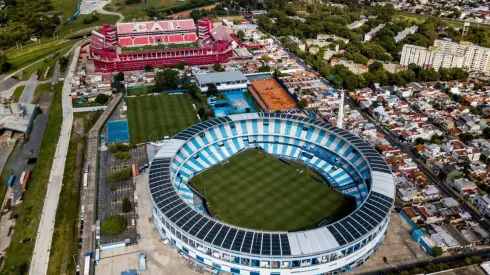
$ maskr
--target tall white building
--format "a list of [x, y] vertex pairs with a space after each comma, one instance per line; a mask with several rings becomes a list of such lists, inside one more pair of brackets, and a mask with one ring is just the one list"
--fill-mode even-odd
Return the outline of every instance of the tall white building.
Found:
[[400, 64], [406, 66], [412, 63], [414, 63], [420, 66], [437, 69], [441, 68], [462, 68], [468, 71], [482, 72], [486, 73], [490, 73], [490, 48], [486, 48], [474, 45], [468, 42], [464, 42], [458, 43], [447, 40], [435, 40], [433, 47], [426, 48], [408, 44], [404, 45], [400, 62]]

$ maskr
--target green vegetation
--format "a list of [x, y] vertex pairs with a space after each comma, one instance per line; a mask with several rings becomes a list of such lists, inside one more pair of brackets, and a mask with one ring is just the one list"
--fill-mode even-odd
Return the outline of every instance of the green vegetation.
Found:
[[443, 254], [443, 251], [441, 247], [437, 246], [436, 246], [432, 248], [432, 256], [437, 257]]
[[135, 96], [146, 95], [151, 92], [154, 88], [154, 86], [147, 86], [147, 87], [129, 88], [128, 86], [127, 91], [127, 92], [129, 96]]
[[126, 47], [122, 48], [122, 51], [125, 52], [146, 51], [164, 50], [175, 49], [176, 49], [196, 48], [198, 43], [183, 43], [181, 44], [169, 44], [171, 45], [166, 44], [149, 46], [137, 47]]
[[178, 71], [171, 69], [166, 69], [163, 71], [161, 71], [156, 74], [155, 79], [155, 86], [154, 91], [159, 92], [163, 92], [169, 90], [173, 90], [178, 88], [178, 84], [179, 80]]
[[155, 13], [152, 10], [156, 11], [162, 9], [174, 7], [181, 6], [189, 2], [189, 0], [184, 1], [174, 0], [165, 0], [167, 1], [159, 0], [149, 0], [145, 3], [141, 3], [140, 1], [122, 0], [113, 0], [104, 8], [107, 10], [121, 12], [125, 17], [127, 22], [134, 19], [148, 20], [154, 18], [150, 14]]
[[[78, 247], [78, 226], [77, 228], [79, 206], [81, 177], [81, 173], [83, 165], [83, 154], [86, 147], [86, 142], [84, 136], [78, 134], [73, 130], [71, 135], [68, 153], [66, 160], [62, 189], [60, 195], [56, 217], [55, 229], [53, 235], [51, 251], [48, 268], [48, 274], [66, 274], [75, 273], [76, 269], [76, 265], [73, 261], [72, 255], [77, 253]], [[75, 113], [75, 118], [79, 118], [83, 119], [84, 125], [84, 135], [90, 130], [91, 126], [88, 122], [97, 120], [102, 112], [90, 112], [86, 113]]]
[[54, 9], [51, 0], [40, 0], [36, 1], [24, 0], [9, 0], [5, 2], [6, 6], [0, 13], [0, 31], [2, 34], [0, 37], [0, 48], [5, 49], [9, 47], [14, 46], [18, 43], [23, 44], [32, 37], [52, 37], [54, 30], [62, 22], [58, 16], [53, 16]]
[[126, 168], [124, 169], [116, 172], [112, 172], [107, 175], [108, 180], [112, 182], [119, 182], [123, 181], [128, 180], [130, 179], [132, 175], [132, 171], [131, 168]]
[[115, 15], [101, 14], [94, 12], [89, 15], [80, 15], [74, 20], [66, 23], [61, 26], [55, 33], [61, 37], [65, 36], [69, 36], [81, 30], [98, 26], [101, 26], [105, 24], [114, 24], [119, 20], [119, 16]]
[[132, 158], [132, 154], [131, 154], [127, 152], [116, 152], [115, 154], [115, 158], [121, 160], [128, 160]]
[[[62, 48], [53, 55], [55, 56], [45, 58], [44, 60], [33, 65], [29, 67], [22, 71], [22, 75], [21, 79], [26, 80], [35, 72], [40, 71], [41, 75], [40, 74], [39, 80], [47, 80], [53, 76], [55, 66], [58, 60], [60, 60], [64, 54], [66, 54], [72, 47], [75, 41], [71, 41], [67, 43]], [[49, 72], [45, 78], [45, 72], [49, 67]]]
[[131, 204], [128, 198], [126, 196], [123, 200], [122, 205], [122, 210], [124, 213], [128, 213], [131, 212], [132, 209]]
[[18, 101], [22, 94], [25, 87], [26, 86], [20, 85], [22, 86], [18, 86], [15, 90], [12, 96], [13, 100], [16, 102]]
[[[72, 40], [67, 42], [63, 42], [60, 40], [53, 40], [46, 43], [41, 44], [21, 50], [10, 53], [7, 54], [7, 58], [12, 65], [12, 70], [20, 69], [34, 62], [63, 50], [64, 48], [67, 52], [73, 44], [77, 42], [76, 40]], [[51, 59], [57, 59], [61, 55], [61, 51], [59, 55]], [[32, 65], [29, 69], [31, 69]], [[36, 70], [34, 69], [32, 72]], [[42, 63], [43, 61], [39, 62]]]
[[95, 99], [95, 102], [102, 105], [106, 104], [107, 102], [110, 98], [108, 95], [104, 94], [98, 94]]
[[[217, 165], [191, 179], [193, 187], [206, 197], [209, 209], [216, 218], [225, 222], [242, 227], [267, 230], [294, 231], [317, 227], [319, 223], [325, 219], [332, 222], [341, 218], [350, 213], [356, 205], [342, 194], [330, 188], [328, 184], [323, 184], [312, 178], [313, 177], [325, 181], [320, 175], [301, 164], [289, 161], [290, 165], [260, 150], [250, 149], [229, 159], [229, 163], [222, 165]], [[302, 169], [305, 172], [299, 173]]]
[[189, 95], [185, 94], [175, 95], [167, 95], [164, 94], [156, 96], [146, 96], [130, 98], [127, 99], [128, 113], [128, 119], [130, 131], [130, 137], [131, 143], [136, 144], [150, 141], [161, 140], [166, 136], [172, 136], [188, 127], [192, 126], [198, 122], [197, 116], [192, 106], [192, 101]]
[[126, 229], [127, 223], [123, 216], [117, 215], [112, 215], [114, 216], [110, 216], [103, 221], [101, 225], [101, 230], [105, 233], [113, 235], [116, 235], [122, 232]]
[[112, 154], [119, 152], [127, 152], [132, 149], [136, 147], [135, 146], [127, 144], [119, 143], [112, 143], [114, 144], [110, 144], [108, 148], [109, 152], [114, 153]]
[[52, 165], [52, 163], [61, 128], [62, 119], [61, 92], [63, 83], [60, 82], [54, 86], [55, 95], [50, 109], [48, 122], [43, 137], [37, 163], [32, 170], [32, 178], [28, 189], [24, 194], [24, 199], [20, 207], [20, 213], [16, 223], [16, 229], [13, 234], [11, 243], [9, 247], [5, 261], [5, 266], [15, 268], [21, 268], [26, 267], [28, 268], [35, 242], [21, 244], [20, 241], [27, 238], [35, 238], [39, 224]]

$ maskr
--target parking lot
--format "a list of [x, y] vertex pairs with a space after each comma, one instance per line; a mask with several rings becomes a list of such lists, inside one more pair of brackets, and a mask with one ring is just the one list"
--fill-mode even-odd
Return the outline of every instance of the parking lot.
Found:
[[[136, 227], [132, 224], [137, 222], [137, 216], [134, 210], [135, 205], [134, 198], [135, 187], [132, 180], [128, 180], [120, 182], [109, 182], [107, 176], [109, 173], [116, 172], [126, 169], [131, 169], [133, 164], [137, 164], [139, 167], [143, 167], [147, 162], [146, 146], [140, 146], [132, 149], [128, 152], [131, 156], [130, 160], [117, 159], [114, 154], [109, 152], [108, 148], [108, 144], [103, 143], [101, 147], [99, 169], [99, 199], [98, 216], [101, 221], [110, 216], [115, 215], [120, 215], [125, 217], [128, 225], [128, 229], [122, 233], [117, 235], [109, 235], [102, 233], [101, 238], [101, 243], [109, 243], [121, 241], [127, 239], [131, 239], [132, 243], [136, 243]], [[123, 213], [122, 207], [124, 198], [128, 198], [132, 206], [132, 211], [128, 213]], [[119, 108], [117, 108], [112, 116], [110, 120], [118, 120], [124, 117]], [[105, 126], [102, 132], [107, 136], [107, 126]]]
[[[396, 266], [402, 264], [411, 263], [420, 260], [432, 258], [428, 254], [424, 252], [419, 244], [411, 237], [412, 227], [403, 219], [399, 213], [392, 213], [389, 227], [385, 239], [379, 248], [363, 265], [358, 267], [349, 273], [347, 274], [362, 274], [365, 272], [369, 272], [384, 268]], [[388, 263], [385, 263], [383, 259], [385, 256]]]
[[139, 254], [143, 252], [146, 253], [146, 257], [147, 271], [138, 271], [138, 274], [152, 274], [183, 275], [212, 274], [205, 271], [199, 273], [189, 266], [188, 260], [182, 257], [172, 248], [171, 244], [164, 244], [157, 232], [151, 216], [150, 199], [148, 189], [148, 172], [136, 177], [136, 190], [138, 198], [138, 210], [137, 229], [141, 236], [137, 245], [132, 245], [121, 249], [109, 251], [105, 251], [100, 254], [100, 259], [99, 263], [96, 267], [96, 274], [119, 274], [123, 271], [134, 269], [139, 270]]

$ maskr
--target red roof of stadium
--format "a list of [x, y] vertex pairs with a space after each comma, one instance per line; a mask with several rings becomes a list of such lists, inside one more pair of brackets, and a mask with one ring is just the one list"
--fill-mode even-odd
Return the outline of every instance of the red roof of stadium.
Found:
[[117, 23], [117, 28], [118, 34], [132, 34], [153, 32], [170, 31], [195, 30], [196, 28], [193, 19], [186, 19], [182, 20], [174, 20], [164, 21], [144, 22], [122, 23]]

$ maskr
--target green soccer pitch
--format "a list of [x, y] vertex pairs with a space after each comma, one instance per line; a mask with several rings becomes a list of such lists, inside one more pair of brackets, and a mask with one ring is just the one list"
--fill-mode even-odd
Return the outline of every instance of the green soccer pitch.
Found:
[[[325, 219], [331, 222], [341, 219], [352, 212], [355, 207], [355, 201], [330, 188], [328, 184], [323, 184], [311, 178], [311, 176], [322, 179], [316, 172], [299, 163], [286, 160], [291, 166], [272, 156], [260, 150], [251, 149], [240, 153], [230, 158], [228, 163], [219, 164], [199, 174], [191, 179], [191, 185], [206, 198], [209, 210], [217, 219], [233, 225], [252, 229], [278, 231], [296, 231], [314, 228]], [[297, 169], [305, 171], [300, 174]]]
[[192, 101], [189, 95], [185, 94], [169, 95], [162, 94], [155, 96], [141, 96], [128, 98], [127, 103], [128, 109], [127, 113], [129, 126], [130, 138], [131, 143], [136, 144], [149, 141], [163, 140], [165, 136], [171, 137], [183, 130], [197, 123], [198, 121], [196, 112], [192, 106]]

